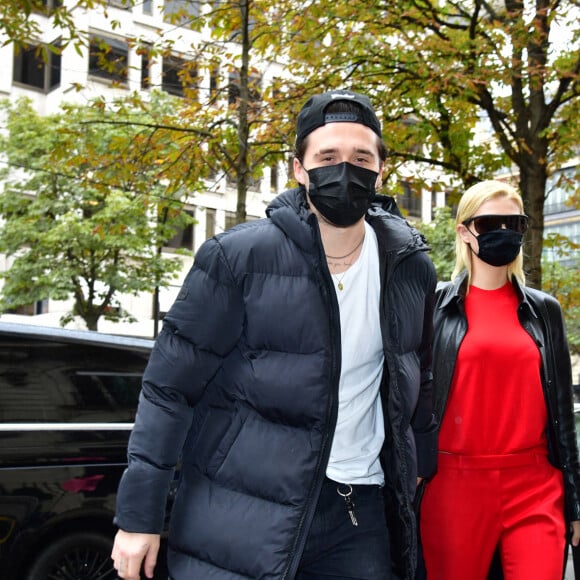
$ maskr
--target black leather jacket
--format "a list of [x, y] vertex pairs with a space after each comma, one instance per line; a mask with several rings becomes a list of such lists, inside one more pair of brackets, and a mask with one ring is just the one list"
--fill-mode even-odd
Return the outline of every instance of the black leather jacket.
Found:
[[[518, 316], [522, 326], [534, 340], [540, 351], [542, 363], [542, 382], [549, 418], [547, 428], [550, 461], [563, 472], [566, 496], [567, 517], [571, 521], [580, 520], [580, 469], [575, 427], [570, 357], [561, 308], [556, 299], [546, 293], [522, 286], [514, 277], [512, 282], [520, 298]], [[464, 300], [468, 274], [465, 272], [452, 282], [438, 284], [434, 317], [433, 367], [434, 379], [434, 407], [439, 420], [445, 409], [456, 362], [458, 350], [467, 330], [467, 324], [464, 308]]]

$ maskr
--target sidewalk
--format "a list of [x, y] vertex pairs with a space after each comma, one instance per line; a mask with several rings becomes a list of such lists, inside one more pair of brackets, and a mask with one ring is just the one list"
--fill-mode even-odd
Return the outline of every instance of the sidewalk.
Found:
[[573, 566], [571, 550], [570, 549], [568, 556], [568, 561], [564, 578], [564, 580], [575, 580]]

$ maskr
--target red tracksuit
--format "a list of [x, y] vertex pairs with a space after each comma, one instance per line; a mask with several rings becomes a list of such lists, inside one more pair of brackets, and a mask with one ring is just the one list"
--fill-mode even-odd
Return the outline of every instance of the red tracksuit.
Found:
[[562, 578], [565, 537], [563, 482], [561, 472], [548, 462], [546, 437], [547, 413], [540, 377], [540, 354], [533, 340], [521, 326], [517, 318], [518, 299], [510, 283], [499, 289], [488, 291], [471, 286], [465, 302], [468, 330], [459, 350], [455, 371], [440, 432], [438, 472], [427, 485], [421, 507], [421, 532], [428, 580], [485, 580], [494, 550], [499, 544], [506, 580], [558, 580]]

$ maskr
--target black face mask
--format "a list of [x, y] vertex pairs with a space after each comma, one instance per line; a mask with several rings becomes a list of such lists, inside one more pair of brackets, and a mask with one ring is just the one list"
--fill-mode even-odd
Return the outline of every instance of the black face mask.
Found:
[[521, 250], [523, 235], [513, 230], [507, 229], [498, 229], [480, 234], [477, 238], [479, 249], [478, 257], [483, 261], [493, 266], [504, 266], [509, 264], [515, 260]]
[[343, 163], [315, 168], [307, 171], [310, 183], [308, 193], [312, 203], [322, 216], [336, 226], [345, 227], [353, 225], [364, 216], [376, 192], [375, 188], [378, 173], [343, 161]]

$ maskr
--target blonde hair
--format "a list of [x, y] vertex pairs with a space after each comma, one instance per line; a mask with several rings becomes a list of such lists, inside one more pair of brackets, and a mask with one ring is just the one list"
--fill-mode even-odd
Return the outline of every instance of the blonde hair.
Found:
[[[520, 212], [524, 214], [523, 201], [516, 188], [504, 182], [493, 180], [488, 180], [478, 183], [466, 190], [459, 201], [456, 219], [456, 226], [474, 216], [481, 205], [492, 199], [503, 198], [514, 202], [518, 205]], [[456, 231], [455, 245], [456, 255], [456, 263], [451, 278], [455, 278], [465, 269], [468, 274], [468, 286], [471, 280], [472, 270], [472, 252], [469, 244], [464, 241]], [[514, 262], [509, 264], [507, 273], [510, 281], [514, 275], [521, 284], [525, 284], [525, 275], [523, 269], [523, 253], [521, 249]]]

